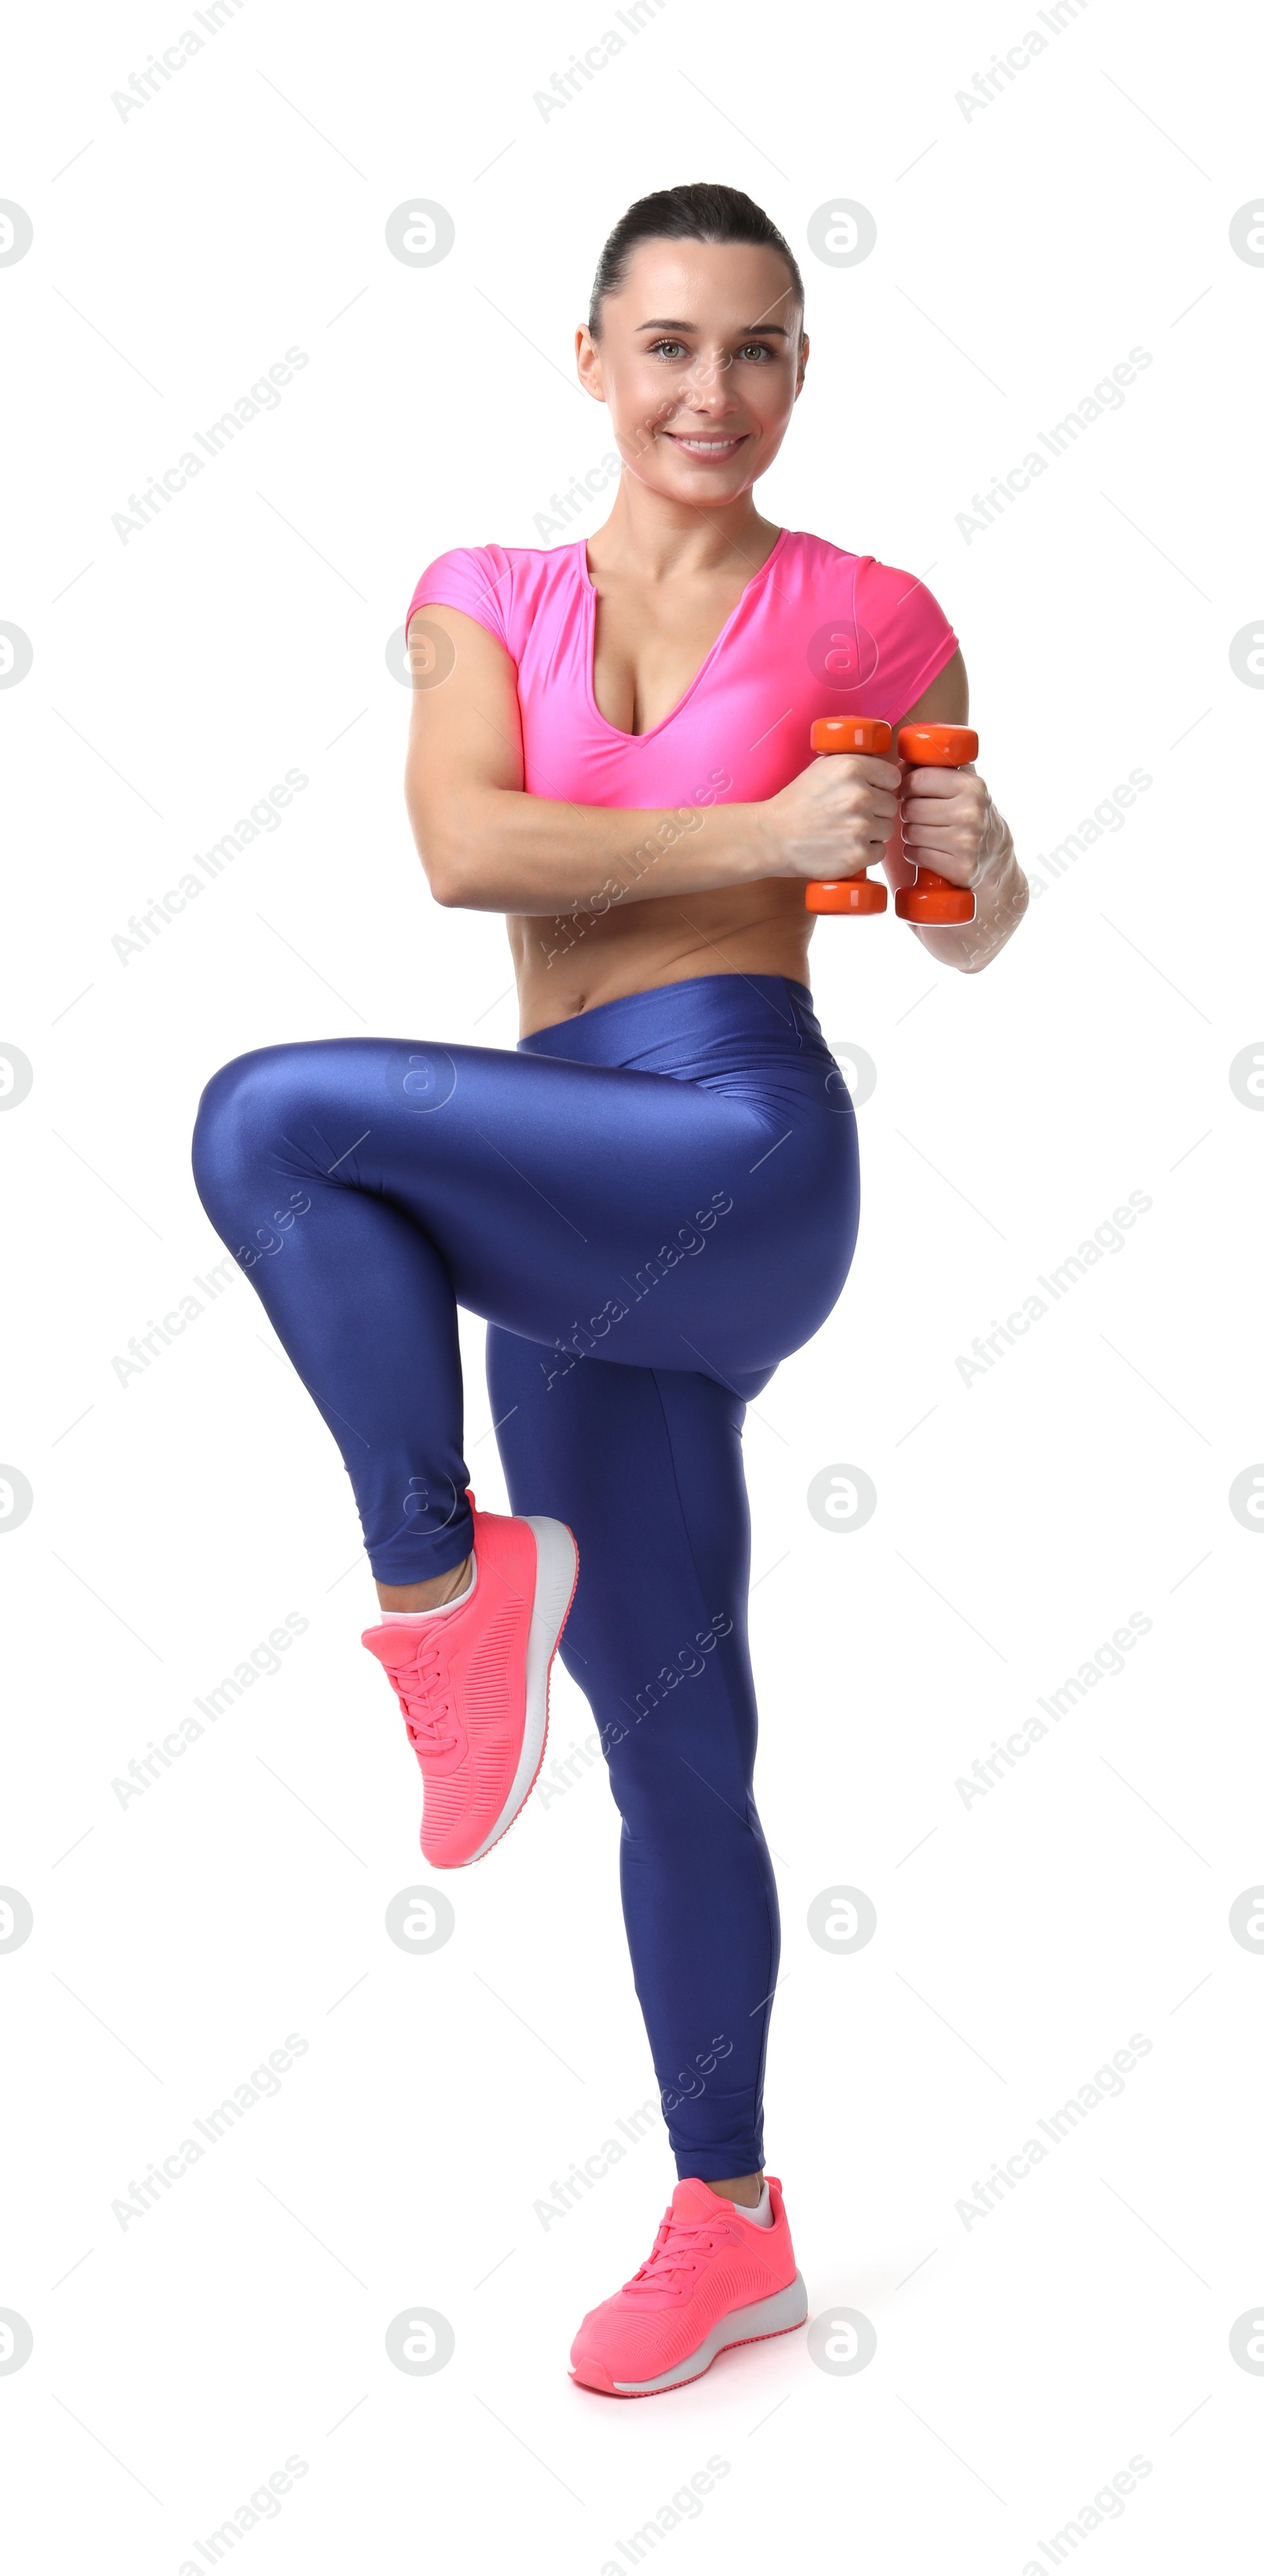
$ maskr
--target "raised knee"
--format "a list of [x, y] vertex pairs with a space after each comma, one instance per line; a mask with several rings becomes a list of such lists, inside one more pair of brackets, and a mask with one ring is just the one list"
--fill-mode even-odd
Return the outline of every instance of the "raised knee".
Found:
[[250, 1051], [226, 1063], [211, 1077], [201, 1095], [192, 1140], [192, 1157], [195, 1180], [201, 1194], [219, 1180], [253, 1130], [258, 1131], [261, 1096], [260, 1070], [276, 1052], [275, 1048]]
[[210, 1219], [244, 1267], [251, 1267], [255, 1252], [246, 1248], [266, 1243], [275, 1198], [306, 1176], [301, 1147], [297, 1144], [310, 1103], [310, 1072], [302, 1062], [308, 1050], [296, 1045], [257, 1049], [229, 1061], [212, 1076], [201, 1097], [192, 1140], [192, 1167], [198, 1194]]

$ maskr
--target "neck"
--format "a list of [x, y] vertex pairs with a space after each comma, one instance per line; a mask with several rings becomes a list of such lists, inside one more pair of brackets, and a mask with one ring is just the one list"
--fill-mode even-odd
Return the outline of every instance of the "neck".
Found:
[[782, 531], [760, 514], [749, 491], [713, 509], [675, 501], [652, 490], [638, 479], [634, 468], [625, 466], [611, 515], [588, 541], [589, 566], [594, 575], [632, 572], [651, 581], [743, 570], [748, 579], [766, 560]]

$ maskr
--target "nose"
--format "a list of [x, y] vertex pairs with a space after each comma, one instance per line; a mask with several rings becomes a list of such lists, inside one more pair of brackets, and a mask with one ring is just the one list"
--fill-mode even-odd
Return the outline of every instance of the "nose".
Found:
[[719, 353], [699, 354], [693, 362], [686, 379], [685, 401], [688, 408], [713, 420], [734, 407], [726, 379], [726, 364]]

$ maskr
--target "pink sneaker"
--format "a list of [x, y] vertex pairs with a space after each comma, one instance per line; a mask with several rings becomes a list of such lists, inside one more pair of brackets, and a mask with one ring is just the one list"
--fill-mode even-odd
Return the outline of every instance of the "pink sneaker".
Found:
[[619, 2396], [644, 2396], [677, 2387], [702, 2375], [725, 2348], [790, 2331], [806, 2322], [807, 2292], [796, 2265], [778, 2180], [767, 2177], [774, 2217], [771, 2228], [758, 2228], [735, 2213], [731, 2202], [698, 2177], [679, 2180], [649, 2258], [626, 2285], [585, 2317], [571, 2351], [571, 2375], [580, 2385]]
[[546, 1744], [550, 1669], [576, 1586], [578, 1559], [573, 1535], [563, 1523], [548, 1517], [510, 1517], [479, 1513], [471, 1493], [477, 1578], [467, 1604], [415, 1627], [387, 1622], [363, 1632], [362, 1642], [384, 1667], [396, 1692], [425, 1781], [421, 1850], [433, 1867], [452, 1868], [478, 1860], [500, 1839], [521, 1811], [540, 1768]]

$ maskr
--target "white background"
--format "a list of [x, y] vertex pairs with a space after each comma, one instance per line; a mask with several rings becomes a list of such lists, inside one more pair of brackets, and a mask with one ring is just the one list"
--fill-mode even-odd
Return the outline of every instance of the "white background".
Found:
[[[10, 32], [2, 193], [31, 213], [33, 247], [0, 277], [9, 356], [3, 617], [31, 637], [33, 668], [0, 702], [12, 814], [3, 1021], [35, 1084], [0, 1124], [10, 1222], [3, 1453], [35, 1491], [0, 1552], [13, 1639], [0, 1874], [34, 1909], [31, 1937], [1, 1958], [9, 2170], [0, 2302], [30, 2322], [32, 2357], [0, 2382], [12, 2564], [176, 2572], [290, 2454], [307, 2473], [231, 2550], [257, 2569], [601, 2568], [663, 2553], [679, 2571], [780, 2563], [1019, 2572], [1134, 2454], [1151, 2464], [1121, 2515], [1074, 2546], [1118, 2570], [1243, 2562], [1264, 2384], [1230, 2356], [1229, 2329], [1262, 2297], [1258, 2043], [1264, 1965], [1229, 1934], [1229, 1908], [1262, 1868], [1254, 1536], [1228, 1509], [1230, 1480], [1264, 1454], [1255, 1305], [1262, 1119], [1230, 1090], [1228, 1064], [1260, 1037], [1259, 695], [1231, 669], [1229, 641], [1262, 612], [1256, 540], [1261, 270], [1232, 252], [1229, 220], [1258, 184], [1259, 61], [1231, 14], [1093, 4], [973, 116], [956, 96], [1038, 20], [1021, 5], [851, 13], [670, 1], [574, 101], [545, 120], [532, 95], [615, 22], [606, 7], [316, 10], [254, 0], [126, 121], [110, 98], [193, 18], [165, 5], [27, 14]], [[357, 1032], [513, 1045], [516, 1026], [502, 926], [431, 905], [401, 803], [407, 695], [385, 659], [420, 567], [452, 543], [537, 543], [534, 516], [610, 447], [605, 420], [572, 383], [571, 340], [605, 231], [648, 188], [704, 176], [747, 187], [785, 230], [805, 269], [813, 358], [794, 428], [759, 500], [768, 516], [921, 573], [962, 635], [987, 779], [1031, 868], [1137, 766], [1153, 786], [1046, 894], [982, 978], [941, 970], [895, 921], [819, 926], [813, 984], [826, 1035], [871, 1054], [860, 1247], [840, 1308], [749, 1416], [762, 1814], [778, 1859], [786, 1948], [768, 2069], [768, 2136], [816, 2317], [839, 2301], [876, 2326], [877, 2356], [854, 2377], [819, 2369], [801, 2335], [747, 2349], [663, 2404], [618, 2407], [574, 2388], [565, 2361], [578, 2318], [643, 2258], [673, 2177], [661, 2128], [547, 2230], [532, 2205], [654, 2090], [617, 1905], [617, 1815], [597, 1767], [528, 1812], [486, 1869], [447, 1882], [457, 1928], [432, 1955], [406, 1956], [383, 1929], [391, 1896], [419, 1882], [416, 1767], [358, 1635], [375, 1608], [340, 1462], [242, 1278], [126, 1385], [110, 1363], [220, 1255], [188, 1170], [197, 1095], [217, 1064], [258, 1044]], [[126, 965], [111, 939], [293, 765], [310, 779], [281, 824]], [[110, 2204], [294, 2031], [309, 2047], [271, 2098], [126, 2230]], [[292, 345], [310, 360], [270, 411], [126, 545], [110, 520]], [[1137, 344], [1152, 366], [996, 524], [967, 543], [956, 516]], [[110, 1785], [290, 1611], [310, 1622], [285, 1661], [125, 1808]], [[955, 1359], [1136, 1190], [1152, 1209], [986, 1376], [963, 1385]], [[1152, 1630], [1001, 1783], [967, 1806], [954, 1784], [1135, 1611]], [[955, 2206], [1137, 2032], [1152, 2044], [1124, 2088], [974, 2225]], [[411, 189], [452, 211], [456, 247], [428, 270], [392, 258], [383, 228]], [[837, 1461], [864, 1465], [879, 1505], [862, 1531], [824, 1531], [805, 1507], [810, 1477]], [[874, 211], [877, 248], [852, 270], [813, 257], [806, 224], [834, 190]], [[383, 2336], [411, 2302], [451, 2320], [455, 2357], [433, 2377], [398, 2372]], [[876, 1937], [849, 1958], [808, 1937], [811, 1898], [844, 1883], [877, 1905]], [[470, 1461], [483, 1507], [503, 1505], [475, 1325], [466, 1319]], [[728, 2466], [698, 2512], [631, 2540], [713, 2454]], [[556, 1748], [588, 1733], [587, 1709], [558, 1668]]]

